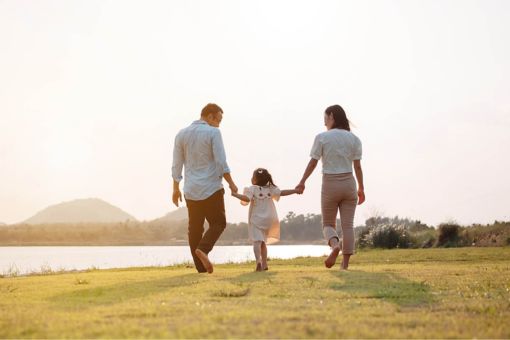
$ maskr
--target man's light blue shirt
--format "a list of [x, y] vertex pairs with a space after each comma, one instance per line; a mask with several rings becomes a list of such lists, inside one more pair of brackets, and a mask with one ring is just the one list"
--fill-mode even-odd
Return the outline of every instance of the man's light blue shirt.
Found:
[[186, 199], [195, 200], [202, 200], [206, 199], [219, 190], [223, 188], [222, 181], [224, 173], [231, 173], [226, 160], [226, 156], [220, 130], [218, 128], [211, 126], [202, 120], [198, 120], [182, 130], [176, 135], [173, 153], [172, 176], [175, 181], [180, 182], [183, 178], [181, 174], [184, 166], [184, 184], [183, 191]]

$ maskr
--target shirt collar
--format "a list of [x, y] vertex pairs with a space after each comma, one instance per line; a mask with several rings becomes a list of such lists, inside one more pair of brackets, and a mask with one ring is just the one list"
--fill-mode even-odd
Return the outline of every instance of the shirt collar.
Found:
[[208, 125], [207, 122], [206, 122], [203, 120], [196, 120], [191, 124], [204, 124]]

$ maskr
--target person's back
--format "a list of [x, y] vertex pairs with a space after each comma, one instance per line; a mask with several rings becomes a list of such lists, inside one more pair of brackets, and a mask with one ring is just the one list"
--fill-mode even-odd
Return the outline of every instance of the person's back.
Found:
[[[178, 151], [183, 159], [184, 171], [186, 179], [183, 190], [186, 198], [194, 200], [204, 200], [218, 190], [222, 188], [222, 178], [224, 172], [229, 172], [228, 168], [222, 165], [220, 160], [225, 158], [224, 151], [218, 149], [215, 143], [221, 143], [221, 134], [219, 129], [208, 124], [201, 120], [197, 120], [187, 127], [183, 129], [177, 134], [175, 142]], [[215, 146], [219, 154], [215, 156], [214, 150]]]
[[360, 139], [351, 132], [343, 129], [331, 129], [317, 135], [312, 150], [312, 157], [316, 159], [322, 159], [323, 165], [323, 174], [336, 174], [352, 172], [352, 162], [361, 158], [362, 148]]
[[[172, 168], [173, 186], [172, 201], [177, 207], [182, 199], [179, 184], [183, 178], [181, 170], [185, 169], [184, 188], [184, 196], [188, 210], [189, 223], [188, 230], [189, 245], [197, 271], [213, 273], [213, 267], [206, 254], [210, 252], [226, 226], [226, 221], [224, 201], [224, 191], [222, 183], [223, 177], [228, 182], [231, 190], [237, 193], [237, 187], [231, 177], [219, 128], [223, 115], [223, 111], [217, 104], [208, 104], [202, 109], [201, 119], [193, 122], [190, 126], [179, 131], [175, 139]], [[207, 219], [209, 226], [204, 235], [204, 223]]]
[[[324, 263], [327, 268], [331, 268], [335, 263], [341, 248], [343, 257], [341, 268], [348, 269], [350, 257], [354, 252], [354, 216], [357, 204], [362, 204], [365, 200], [363, 177], [361, 166], [362, 146], [360, 139], [350, 132], [350, 123], [341, 105], [334, 105], [327, 108], [324, 113], [324, 124], [327, 130], [317, 135], [310, 153], [311, 158], [299, 183], [296, 188], [301, 194], [304, 190], [306, 181], [316, 167], [320, 159], [323, 163], [323, 175], [321, 193], [321, 204], [323, 231], [324, 236], [332, 250]], [[340, 239], [336, 230], [337, 212], [339, 211], [343, 237], [341, 246]], [[358, 189], [352, 172], [353, 164], [359, 187]]]

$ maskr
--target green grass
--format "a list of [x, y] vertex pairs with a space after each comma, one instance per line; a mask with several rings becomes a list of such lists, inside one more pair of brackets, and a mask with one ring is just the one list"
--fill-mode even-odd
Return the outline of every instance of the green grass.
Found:
[[193, 269], [182, 266], [159, 268], [136, 268], [121, 270], [93, 270], [88, 272], [20, 277], [0, 278], [0, 338], [96, 338], [143, 337], [226, 338], [342, 338], [510, 338], [510, 248], [471, 248], [408, 250], [377, 250], [363, 251], [353, 257], [350, 272], [323, 268], [322, 258], [306, 258], [270, 261], [270, 272], [253, 273], [254, 263], [217, 265], [214, 274], [196, 274]]

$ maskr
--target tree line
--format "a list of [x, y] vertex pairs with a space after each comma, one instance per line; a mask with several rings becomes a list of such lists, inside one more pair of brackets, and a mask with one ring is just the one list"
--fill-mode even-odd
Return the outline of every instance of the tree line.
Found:
[[[135, 221], [128, 221], [117, 223], [42, 224], [38, 225], [19, 224], [0, 227], [0, 246], [56, 245], [187, 245], [188, 220], [172, 221], [159, 220], [139, 222]], [[498, 222], [488, 225], [461, 226], [455, 223], [447, 223], [434, 227], [424, 224], [420, 220], [396, 217], [372, 217], [366, 220], [365, 224], [355, 228], [356, 243], [358, 248], [407, 248], [463, 246], [501, 246], [510, 245], [510, 222]], [[281, 222], [281, 244], [325, 244], [322, 233], [322, 218], [320, 214], [296, 214], [290, 211]], [[235, 245], [250, 244], [248, 237], [248, 225], [244, 223], [229, 223], [218, 242], [223, 245]], [[338, 229], [341, 237], [341, 228]]]

